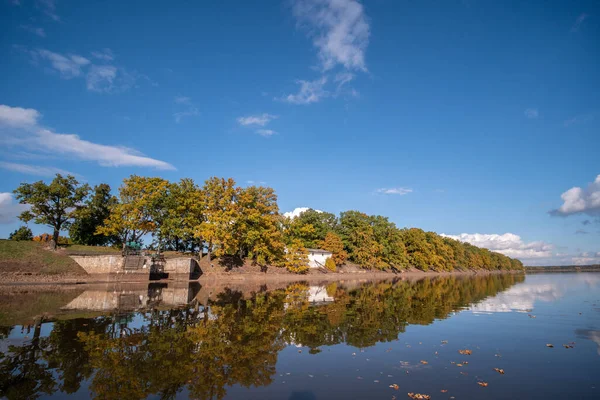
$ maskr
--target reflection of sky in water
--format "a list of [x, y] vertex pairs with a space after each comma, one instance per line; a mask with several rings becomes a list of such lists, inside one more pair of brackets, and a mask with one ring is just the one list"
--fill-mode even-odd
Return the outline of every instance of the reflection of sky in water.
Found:
[[518, 284], [504, 292], [473, 305], [468, 309], [476, 313], [517, 312], [530, 312], [535, 308], [536, 304], [542, 303], [550, 303], [555, 302], [567, 295], [578, 293], [589, 292], [600, 287], [600, 274], [570, 274], [563, 276], [568, 279], [560, 279], [561, 274], [545, 274], [543, 275], [528, 275], [525, 282]]

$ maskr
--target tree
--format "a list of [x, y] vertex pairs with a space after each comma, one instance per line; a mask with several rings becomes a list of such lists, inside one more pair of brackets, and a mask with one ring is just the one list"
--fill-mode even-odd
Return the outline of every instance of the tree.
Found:
[[236, 214], [234, 226], [234, 239], [241, 255], [246, 255], [261, 265], [272, 264], [281, 259], [284, 253], [284, 246], [280, 223], [281, 218], [277, 202], [277, 196], [272, 188], [251, 186], [246, 188], [238, 188], [236, 196]]
[[319, 244], [320, 248], [332, 252], [332, 260], [336, 266], [340, 266], [344, 264], [349, 254], [344, 250], [344, 245], [340, 236], [333, 232], [328, 232], [326, 235], [324, 240]]
[[334, 230], [337, 224], [337, 220], [334, 214], [308, 209], [295, 218], [288, 221], [288, 235], [292, 238], [301, 240], [304, 246], [308, 248], [316, 248], [320, 242], [325, 239], [327, 233]]
[[72, 174], [65, 177], [58, 173], [49, 185], [40, 180], [32, 184], [26, 183], [22, 183], [14, 192], [20, 203], [30, 205], [30, 209], [20, 214], [19, 219], [26, 223], [32, 220], [37, 224], [43, 224], [53, 228], [53, 232], [54, 250], [56, 248], [60, 231], [64, 229], [68, 229], [77, 209], [82, 205], [83, 200], [87, 197], [89, 190], [89, 185], [85, 184], [81, 186]]
[[336, 272], [337, 268], [336, 264], [333, 259], [334, 258], [327, 258], [325, 262], [325, 268], [330, 271], [332, 272]]
[[33, 235], [32, 230], [25, 226], [23, 226], [12, 232], [9, 236], [9, 240], [20, 241], [29, 241], [33, 240]]
[[107, 235], [118, 235], [124, 247], [128, 241], [139, 241], [144, 234], [151, 233], [158, 236], [160, 242], [162, 237], [161, 230], [167, 217], [166, 201], [169, 195], [170, 183], [166, 180], [156, 177], [142, 177], [133, 175], [124, 180], [119, 190], [119, 198], [117, 203], [112, 206], [109, 218], [105, 220], [104, 225], [98, 228], [97, 233]]
[[163, 229], [165, 237], [169, 242], [173, 244], [173, 250], [180, 251], [185, 251], [189, 249], [191, 251], [202, 251], [202, 244], [200, 240], [194, 237], [195, 230], [201, 224], [204, 219], [203, 208], [203, 193], [193, 180], [188, 178], [182, 178], [180, 182], [171, 184], [169, 196], [166, 202], [167, 212], [167, 216], [165, 220]]
[[86, 201], [85, 205], [77, 210], [75, 214], [75, 219], [69, 230], [69, 235], [73, 243], [94, 246], [104, 246], [110, 243], [120, 242], [118, 235], [105, 236], [96, 234], [98, 229], [110, 215], [111, 208], [115, 206], [118, 202], [117, 198], [110, 193], [111, 190], [109, 185], [104, 183], [94, 187], [92, 196]]
[[233, 236], [233, 228], [236, 216], [236, 199], [237, 193], [235, 187], [235, 181], [231, 178], [227, 179], [221, 178], [213, 177], [206, 181], [202, 190], [203, 195], [202, 210], [203, 218], [201, 222], [194, 230], [194, 236], [204, 241], [207, 247], [209, 263], [213, 251], [218, 258], [226, 254], [235, 254], [237, 250]]
[[283, 265], [288, 271], [296, 273], [303, 273], [307, 272], [309, 268], [308, 262], [308, 252], [299, 239], [294, 239], [291, 244], [287, 246], [287, 252], [286, 252]]

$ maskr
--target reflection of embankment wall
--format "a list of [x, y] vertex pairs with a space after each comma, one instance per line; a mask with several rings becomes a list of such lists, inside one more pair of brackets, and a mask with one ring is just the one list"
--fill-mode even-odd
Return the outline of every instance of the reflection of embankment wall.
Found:
[[169, 259], [161, 263], [153, 264], [149, 257], [139, 256], [135, 256], [123, 257], [119, 255], [95, 255], [93, 256], [71, 256], [88, 274], [106, 278], [108, 280], [122, 280], [145, 281], [150, 279], [150, 274], [154, 273], [167, 274], [167, 278], [185, 280], [196, 279], [201, 275], [201, 271], [196, 260], [188, 257], [184, 257]]

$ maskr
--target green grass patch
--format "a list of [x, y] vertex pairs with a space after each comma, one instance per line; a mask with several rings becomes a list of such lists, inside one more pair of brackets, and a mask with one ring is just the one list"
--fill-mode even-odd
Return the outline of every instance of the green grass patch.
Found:
[[71, 255], [100, 255], [117, 254], [121, 254], [121, 250], [116, 248], [110, 247], [96, 246], [92, 246], [72, 244], [72, 245], [61, 246], [61, 248], [64, 248], [65, 253]]
[[47, 250], [44, 245], [31, 241], [20, 241], [0, 240], [0, 271], [5, 272], [12, 272], [53, 275], [58, 274], [87, 274], [82, 268], [64, 252]]

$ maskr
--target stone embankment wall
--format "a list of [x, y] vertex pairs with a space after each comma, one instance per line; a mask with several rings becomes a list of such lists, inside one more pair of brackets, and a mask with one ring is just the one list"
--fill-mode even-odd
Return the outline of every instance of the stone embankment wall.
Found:
[[159, 271], [169, 279], [184, 280], [194, 280], [199, 278], [202, 273], [196, 260], [189, 257], [183, 257], [168, 259], [163, 263], [152, 265], [150, 257], [132, 256], [128, 258], [134, 257], [139, 258], [138, 263], [140, 268], [131, 268], [132, 263], [128, 261], [128, 266], [125, 265], [125, 258], [120, 255], [95, 255], [93, 256], [71, 256], [88, 274], [100, 277], [105, 277], [109, 280], [150, 280], [150, 276], [151, 272]]

